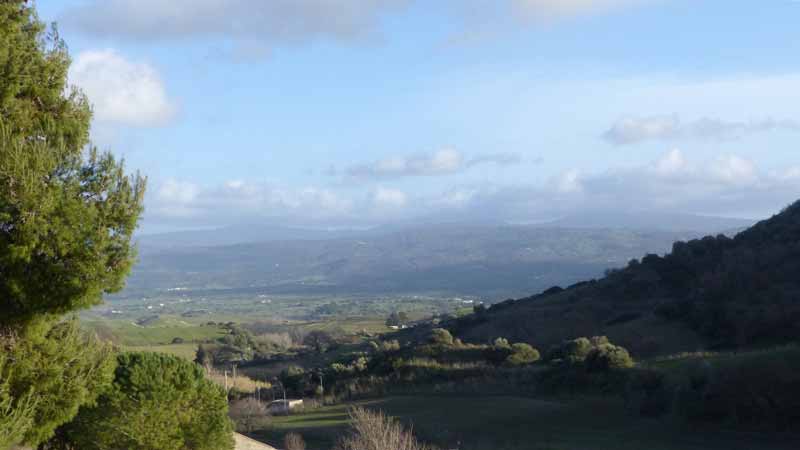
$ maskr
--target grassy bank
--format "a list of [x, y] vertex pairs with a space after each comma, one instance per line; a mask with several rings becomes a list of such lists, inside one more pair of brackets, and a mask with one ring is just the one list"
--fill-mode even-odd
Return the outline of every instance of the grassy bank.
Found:
[[[354, 403], [382, 410], [408, 424], [420, 438], [446, 448], [458, 448], [462, 450], [577, 450], [581, 449], [594, 450], [689, 450], [716, 449], [749, 450], [754, 448], [776, 450], [799, 448], [800, 441], [774, 435], [714, 432], [701, 429], [690, 430], [671, 421], [642, 419], [627, 415], [619, 401], [605, 398], [575, 398], [568, 400], [545, 400], [516, 397], [482, 396], [468, 397], [433, 396], [402, 396]], [[326, 406], [305, 414], [274, 418], [270, 429], [257, 433], [257, 437], [273, 444], [281, 443], [284, 435], [289, 432], [300, 432], [309, 443], [309, 450], [330, 449], [341, 434], [347, 431], [348, 424], [347, 405]]]

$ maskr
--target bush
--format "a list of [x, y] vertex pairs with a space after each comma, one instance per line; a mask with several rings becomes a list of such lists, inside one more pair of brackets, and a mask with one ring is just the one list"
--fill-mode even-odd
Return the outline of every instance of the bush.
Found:
[[118, 354], [114, 382], [97, 401], [96, 405], [82, 408], [75, 420], [59, 431], [58, 440], [61, 444], [84, 450], [120, 449], [177, 450], [190, 448], [194, 450], [220, 450], [233, 448], [232, 425], [227, 415], [228, 409], [224, 390], [204, 378], [202, 369], [193, 363], [171, 355], [152, 353], [136, 353]]
[[634, 362], [626, 349], [622, 347], [611, 344], [601, 344], [590, 351], [585, 360], [586, 370], [593, 371], [606, 371], [612, 369], [619, 369], [630, 368], [634, 366]]
[[236, 401], [231, 404], [229, 414], [230, 418], [234, 421], [237, 431], [248, 433], [265, 427], [269, 421], [266, 405], [252, 397], [247, 397]]
[[540, 358], [540, 352], [528, 344], [524, 343], [515, 343], [511, 348], [511, 354], [506, 358], [506, 363], [513, 366], [518, 366], [530, 364], [539, 360]]
[[436, 328], [431, 331], [429, 340], [432, 344], [445, 345], [453, 345], [454, 339], [451, 333], [446, 329], [440, 328]]
[[431, 448], [418, 442], [411, 432], [405, 429], [395, 420], [380, 412], [374, 412], [361, 408], [352, 408], [350, 413], [353, 429], [353, 435], [343, 438], [335, 449], [340, 450], [431, 450]]
[[284, 439], [284, 444], [285, 450], [306, 450], [306, 444], [302, 436], [296, 433], [288, 433]]
[[579, 338], [563, 342], [561, 345], [554, 348], [548, 353], [548, 360], [553, 361], [562, 361], [571, 364], [582, 363], [593, 347], [591, 341], [583, 336]]
[[582, 337], [562, 343], [562, 345], [550, 351], [548, 359], [552, 361], [561, 361], [570, 364], [577, 364], [586, 363], [587, 368], [591, 371], [602, 371], [617, 368], [628, 368], [633, 366], [633, 360], [626, 349], [612, 344], [606, 336], [595, 336], [591, 338]]
[[511, 349], [511, 346], [507, 339], [500, 337], [496, 338], [493, 343], [494, 348], [499, 349]]

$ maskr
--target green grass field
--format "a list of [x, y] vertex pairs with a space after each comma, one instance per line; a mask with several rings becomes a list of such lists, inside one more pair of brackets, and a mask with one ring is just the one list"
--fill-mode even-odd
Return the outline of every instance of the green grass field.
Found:
[[217, 327], [189, 323], [176, 318], [160, 318], [155, 322], [146, 326], [142, 326], [128, 320], [83, 321], [86, 328], [96, 333], [102, 338], [121, 346], [158, 346], [171, 344], [174, 338], [180, 338], [187, 342], [198, 342], [216, 338], [225, 335], [223, 331]]
[[[754, 434], [711, 432], [697, 429], [690, 431], [670, 421], [640, 419], [627, 415], [620, 401], [602, 398], [584, 398], [567, 401], [554, 401], [515, 397], [500, 397], [401, 396], [355, 403], [371, 408], [378, 408], [412, 426], [418, 437], [443, 448], [458, 448], [462, 450], [644, 450], [690, 450], [713, 449], [747, 450], [756, 449], [778, 450], [799, 448], [800, 441], [782, 442], [779, 437]], [[305, 414], [274, 418], [271, 428], [254, 436], [276, 445], [281, 444], [284, 435], [289, 432], [301, 433], [309, 445], [309, 450], [332, 449], [337, 437], [347, 432], [348, 424], [347, 405], [324, 407]]]
[[144, 351], [165, 353], [177, 356], [192, 361], [194, 360], [198, 344], [194, 343], [184, 343], [182, 344], [150, 345], [146, 346], [122, 346], [121, 349], [125, 351]]

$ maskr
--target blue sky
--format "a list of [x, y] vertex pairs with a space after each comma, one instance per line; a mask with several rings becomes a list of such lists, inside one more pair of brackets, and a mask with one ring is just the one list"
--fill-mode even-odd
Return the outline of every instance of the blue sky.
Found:
[[362, 226], [401, 221], [492, 220], [512, 222], [540, 221], [587, 209], [684, 212], [745, 217], [764, 217], [800, 196], [800, 60], [795, 56], [800, 45], [800, 2], [788, 0], [444, 0], [430, 3], [419, 0], [103, 0], [57, 0], [37, 3], [42, 19], [56, 21], [75, 58], [71, 78], [95, 103], [94, 142], [125, 157], [130, 167], [149, 175], [144, 232], [262, 222], [307, 226]]

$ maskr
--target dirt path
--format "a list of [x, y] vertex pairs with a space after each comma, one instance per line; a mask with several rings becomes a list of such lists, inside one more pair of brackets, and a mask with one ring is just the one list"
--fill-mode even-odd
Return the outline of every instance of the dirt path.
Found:
[[238, 433], [234, 433], [235, 441], [236, 443], [235, 450], [277, 450], [275, 448], [260, 442], [254, 440]]

